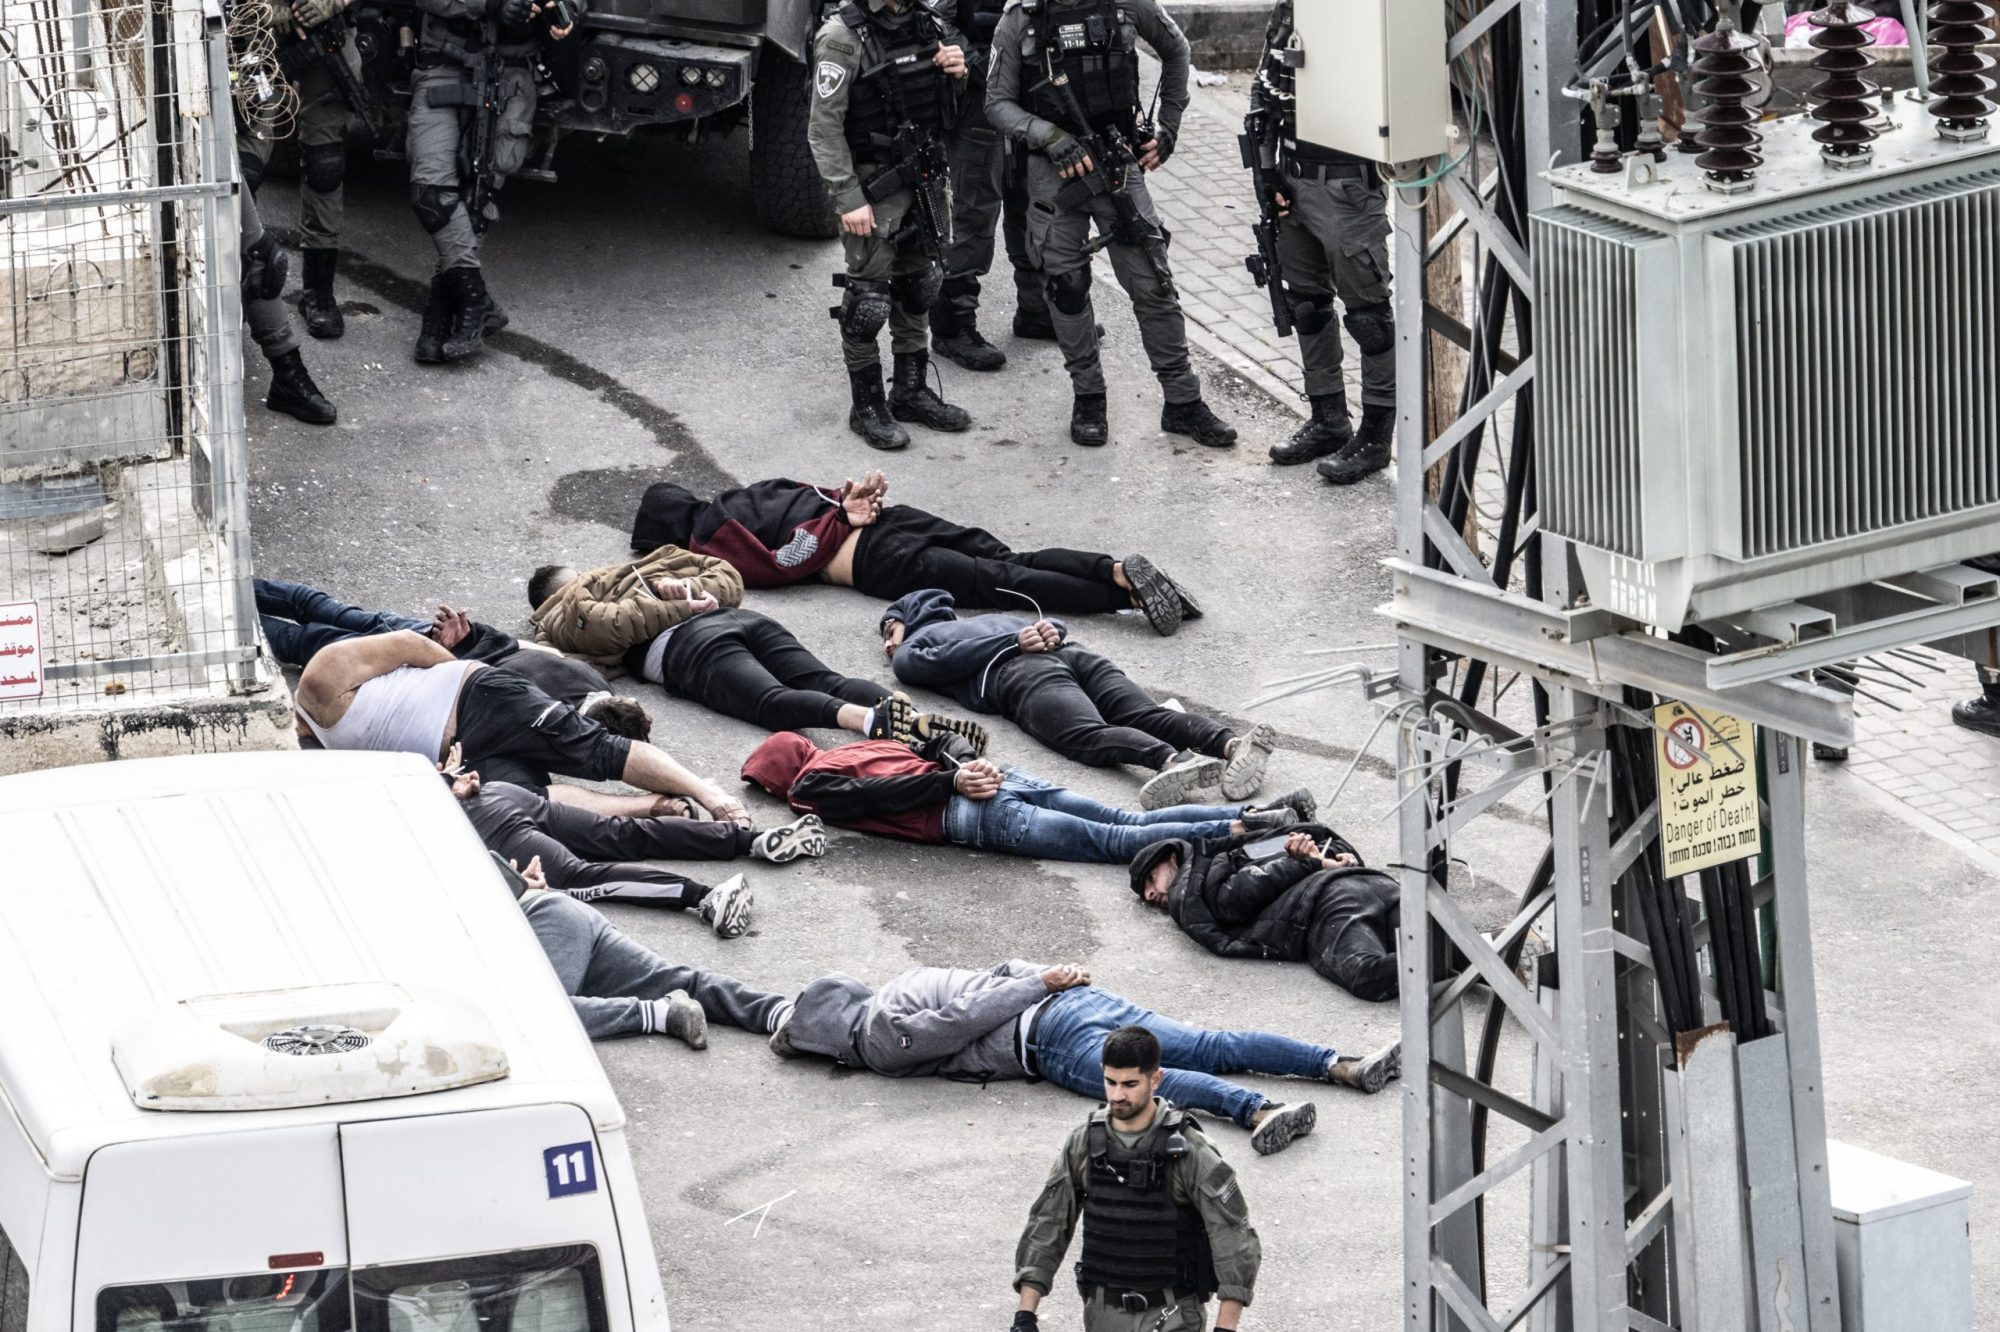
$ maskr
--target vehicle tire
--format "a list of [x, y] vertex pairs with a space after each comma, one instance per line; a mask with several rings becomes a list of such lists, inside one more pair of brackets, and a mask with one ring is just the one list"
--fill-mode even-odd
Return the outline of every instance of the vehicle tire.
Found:
[[812, 88], [810, 67], [788, 59], [767, 45], [753, 85], [750, 160], [752, 199], [756, 216], [762, 225], [778, 234], [807, 239], [829, 239], [839, 235], [839, 221], [813, 159], [808, 139]]

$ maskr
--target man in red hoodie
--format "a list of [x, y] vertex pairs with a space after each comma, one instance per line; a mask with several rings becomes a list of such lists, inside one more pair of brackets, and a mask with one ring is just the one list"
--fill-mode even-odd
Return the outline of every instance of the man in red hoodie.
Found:
[[827, 823], [905, 840], [956, 845], [1045, 859], [1125, 864], [1143, 847], [1161, 839], [1234, 836], [1249, 831], [1282, 828], [1313, 816], [1317, 804], [1307, 791], [1294, 791], [1267, 805], [1177, 806], [1140, 813], [1113, 808], [1017, 770], [1006, 771], [978, 757], [961, 737], [945, 733], [915, 749], [891, 740], [861, 741], [822, 751], [796, 732], [772, 735], [746, 759], [741, 777], [786, 800], [797, 812], [818, 814]]
[[833, 488], [780, 479], [762, 481], [703, 500], [671, 481], [657, 482], [645, 492], [632, 532], [635, 551], [670, 545], [729, 561], [749, 588], [781, 587], [815, 579], [891, 601], [923, 588], [943, 588], [962, 605], [1065, 614], [1109, 613], [1136, 607], [1163, 637], [1202, 612], [1182, 587], [1141, 554], [1124, 557], [1054, 548], [1018, 553], [991, 535], [905, 505], [885, 505], [887, 477], [880, 470]]

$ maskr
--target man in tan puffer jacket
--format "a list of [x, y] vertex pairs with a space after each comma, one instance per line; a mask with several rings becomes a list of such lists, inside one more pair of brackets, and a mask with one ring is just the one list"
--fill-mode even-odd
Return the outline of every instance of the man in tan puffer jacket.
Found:
[[563, 651], [606, 664], [617, 663], [629, 649], [649, 643], [698, 614], [721, 607], [740, 607], [744, 590], [743, 578], [729, 562], [666, 544], [633, 562], [582, 573], [566, 566], [543, 566], [535, 571], [527, 587], [538, 638]]

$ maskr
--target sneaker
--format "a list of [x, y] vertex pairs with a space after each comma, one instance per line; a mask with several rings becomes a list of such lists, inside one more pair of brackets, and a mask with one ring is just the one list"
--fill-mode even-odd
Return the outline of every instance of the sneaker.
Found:
[[788, 1035], [791, 1017], [788, 1013], [785, 1020], [770, 1036], [768, 1042], [769, 1047], [774, 1054], [783, 1059], [793, 1059], [801, 1057], [803, 1052], [799, 1051], [790, 1041]]
[[750, 853], [753, 857], [775, 864], [787, 863], [802, 856], [818, 858], [825, 853], [826, 837], [823, 821], [816, 814], [807, 814], [790, 823], [758, 833], [754, 837]]
[[1201, 607], [1185, 586], [1169, 576], [1168, 580], [1181, 604], [1184, 620], [1196, 620], [1202, 618], [1204, 613]]
[[1144, 555], [1131, 555], [1123, 561], [1124, 571], [1134, 596], [1152, 628], [1161, 636], [1172, 636], [1179, 628], [1184, 616], [1179, 596], [1172, 581]]
[[1310, 1101], [1295, 1106], [1272, 1103], [1259, 1112], [1252, 1131], [1251, 1144], [1256, 1154], [1269, 1156], [1285, 1150], [1293, 1141], [1310, 1133], [1316, 1125], [1316, 1107]]
[[1187, 803], [1187, 797], [1201, 788], [1214, 786], [1223, 779], [1225, 764], [1223, 760], [1190, 751], [1181, 751], [1170, 759], [1169, 763], [1143, 785], [1140, 792], [1141, 809], [1150, 811]]
[[697, 914], [708, 923], [717, 936], [726, 939], [738, 938], [748, 929], [754, 893], [739, 873], [711, 889], [696, 908]]
[[1262, 783], [1270, 755], [1275, 747], [1275, 731], [1269, 724], [1258, 723], [1249, 733], [1238, 737], [1220, 778], [1222, 798], [1229, 801], [1243, 801], [1254, 795]]
[[682, 990], [673, 990], [665, 998], [665, 1013], [654, 1030], [681, 1040], [697, 1051], [707, 1048], [707, 1019], [701, 1005]]
[[1399, 1078], [1401, 1070], [1401, 1049], [1399, 1040], [1366, 1057], [1340, 1056], [1327, 1070], [1326, 1079], [1329, 1083], [1347, 1087], [1369, 1095], [1379, 1093], [1389, 1082]]
[[873, 719], [867, 733], [868, 739], [893, 740], [913, 747], [922, 742], [918, 730], [920, 714], [911, 698], [899, 691], [894, 693], [875, 706]]
[[956, 734], [972, 745], [975, 757], [983, 757], [987, 749], [989, 736], [983, 725], [973, 721], [941, 714], [919, 712], [915, 719], [915, 727], [920, 743], [927, 743], [941, 734]]

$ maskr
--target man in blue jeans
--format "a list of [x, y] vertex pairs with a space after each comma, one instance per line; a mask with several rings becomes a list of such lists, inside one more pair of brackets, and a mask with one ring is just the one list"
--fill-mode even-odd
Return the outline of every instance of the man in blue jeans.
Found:
[[961, 1081], [1044, 1080], [1094, 1100], [1103, 1098], [1102, 1049], [1106, 1037], [1122, 1026], [1141, 1026], [1159, 1038], [1164, 1074], [1158, 1095], [1175, 1105], [1228, 1119], [1251, 1132], [1254, 1151], [1271, 1155], [1312, 1130], [1317, 1118], [1313, 1103], [1280, 1104], [1218, 1075], [1239, 1072], [1310, 1079], [1373, 1093], [1400, 1071], [1399, 1043], [1364, 1059], [1341, 1056], [1333, 1048], [1266, 1033], [1201, 1029], [1159, 1014], [1091, 984], [1088, 969], [1011, 960], [982, 970], [926, 967], [906, 971], [878, 989], [845, 974], [831, 974], [807, 985], [771, 1039], [771, 1049], [785, 1059], [811, 1053], [892, 1077], [935, 1075]]

